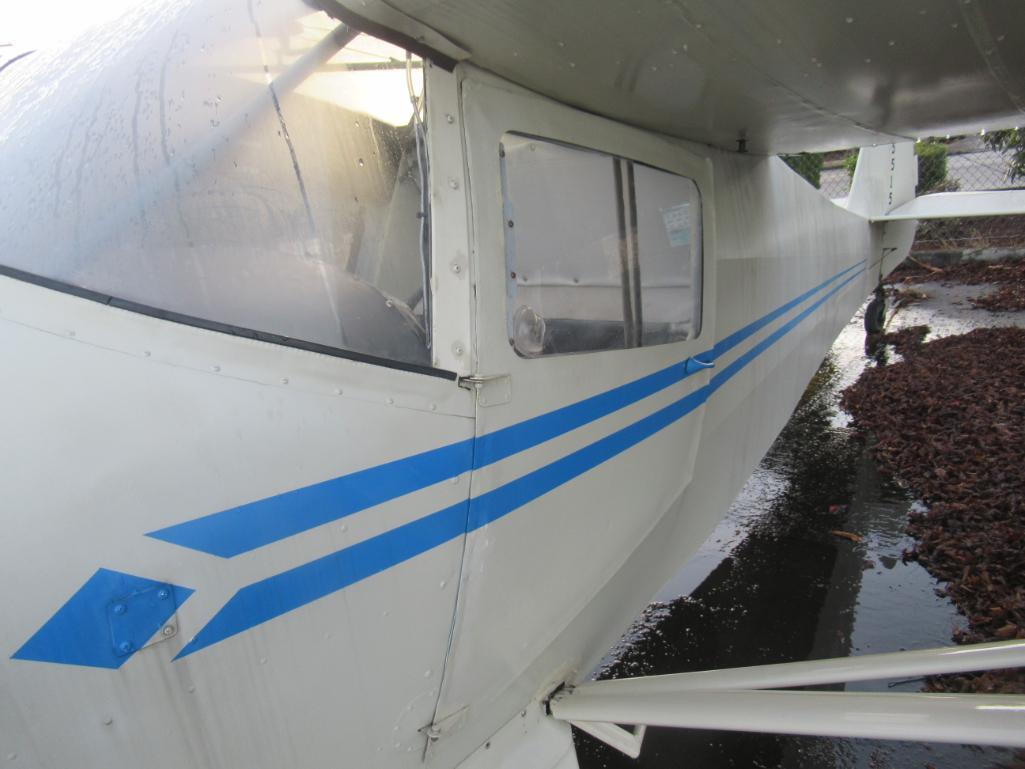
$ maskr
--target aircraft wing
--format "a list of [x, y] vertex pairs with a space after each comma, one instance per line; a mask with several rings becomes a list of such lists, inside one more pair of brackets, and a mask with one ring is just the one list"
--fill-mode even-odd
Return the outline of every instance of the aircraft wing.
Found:
[[393, 28], [427, 26], [425, 40], [448, 39], [468, 61], [533, 90], [585, 110], [659, 132], [735, 150], [741, 138], [750, 153], [778, 153], [819, 150], [1025, 124], [1025, 8], [1019, 0], [827, 0], [523, 0], [323, 0]]

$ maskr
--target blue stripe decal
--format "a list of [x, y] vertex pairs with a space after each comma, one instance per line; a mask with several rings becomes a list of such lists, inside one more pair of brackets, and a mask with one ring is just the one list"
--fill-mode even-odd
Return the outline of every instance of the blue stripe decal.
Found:
[[12, 655], [11, 659], [84, 666], [117, 670], [158, 632], [194, 591], [189, 588], [100, 567], [41, 628]]
[[686, 396], [631, 424], [560, 459], [495, 489], [470, 500], [470, 516], [468, 530], [472, 531], [504, 516], [583, 474], [632, 447], [695, 410], [705, 402], [711, 392], [710, 385], [704, 385]]
[[711, 378], [710, 385], [712, 393], [718, 389], [750, 362], [790, 331], [819, 307], [833, 295], [856, 278], [864, 271], [864, 266], [833, 288], [802, 311], [717, 373]]
[[233, 508], [152, 532], [148, 536], [226, 558], [240, 554], [347, 516], [468, 471], [472, 463], [473, 441], [470, 439]]
[[[480, 468], [537, 445], [630, 405], [683, 380], [695, 372], [687, 370], [687, 362], [683, 361], [627, 384], [570, 405], [479, 437], [475, 449], [474, 469]], [[780, 307], [726, 337], [713, 347], [711, 360], [717, 359], [771, 322], [800, 304], [821, 290], [861, 265], [860, 261], [828, 279]], [[706, 354], [697, 354], [702, 359]]]
[[858, 263], [852, 266], [814, 287], [787, 303], [759, 319], [754, 321], [729, 335], [714, 345], [712, 358], [716, 360], [766, 325], [797, 306], [828, 285], [862, 264]]
[[863, 272], [863, 267], [826, 293], [717, 375], [707, 384], [651, 414], [554, 462], [482, 495], [455, 505], [319, 559], [244, 587], [233, 596], [176, 658], [184, 657], [353, 584], [499, 519], [625, 451], [677, 421], [701, 406], [714, 392], [752, 360], [794, 328], [831, 297]]
[[[289, 537], [460, 475], [469, 470], [482, 468], [603, 417], [686, 379], [691, 373], [684, 361], [597, 395], [479, 437], [475, 448], [470, 439], [218, 512], [148, 533], [147, 536], [227, 559]], [[860, 265], [855, 264], [725, 338], [712, 349], [714, 360], [783, 314]]]
[[475, 451], [474, 469], [481, 468], [525, 450], [626, 407], [683, 380], [692, 374], [686, 370], [686, 362], [680, 362], [637, 380], [570, 405], [479, 437]]
[[412, 558], [462, 535], [465, 529], [467, 501], [457, 504], [352, 546], [242, 588], [228, 602], [177, 655], [178, 659], [305, 605]]

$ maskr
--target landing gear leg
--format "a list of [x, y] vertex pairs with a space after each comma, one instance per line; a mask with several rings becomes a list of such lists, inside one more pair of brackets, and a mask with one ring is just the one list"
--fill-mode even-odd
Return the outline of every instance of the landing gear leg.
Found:
[[886, 316], [886, 300], [884, 291], [881, 285], [875, 289], [874, 296], [866, 308], [864, 319], [864, 324], [866, 332], [871, 335], [878, 334], [882, 332], [885, 326]]

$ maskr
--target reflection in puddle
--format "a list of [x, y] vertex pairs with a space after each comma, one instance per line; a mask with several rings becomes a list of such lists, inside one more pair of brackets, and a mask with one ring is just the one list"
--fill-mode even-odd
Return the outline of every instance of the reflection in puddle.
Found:
[[[847, 416], [836, 408], [839, 391], [855, 381], [867, 362], [860, 314], [846, 326], [786, 427], [714, 533], [602, 662], [599, 677], [626, 677], [951, 645], [951, 630], [963, 621], [950, 603], [936, 594], [937, 584], [918, 563], [903, 563], [901, 553], [912, 544], [903, 531], [911, 501], [902, 490], [881, 478], [867, 451], [851, 435]], [[581, 769], [604, 767], [855, 767], [873, 769], [934, 766], [938, 769], [997, 766], [1010, 761], [1011, 751], [967, 746], [649, 728], [640, 760], [635, 761], [577, 733]], [[991, 323], [992, 316], [958, 308], [948, 300], [938, 313], [933, 302], [905, 309], [894, 319], [893, 329], [925, 323], [944, 335]], [[846, 685], [849, 691], [920, 691], [921, 680], [897, 682], [864, 682]], [[855, 533], [857, 537], [836, 536], [835, 531]]]

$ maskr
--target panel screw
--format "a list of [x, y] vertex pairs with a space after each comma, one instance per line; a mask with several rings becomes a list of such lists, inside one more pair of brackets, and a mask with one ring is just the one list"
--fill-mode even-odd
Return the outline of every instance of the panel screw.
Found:
[[126, 654], [132, 651], [133, 645], [131, 641], [126, 640], [120, 643], [118, 647], [121, 652]]
[[461, 267], [458, 263], [454, 263], [451, 265], [451, 269], [453, 273], [458, 274], [461, 272]]
[[162, 630], [162, 634], [166, 637], [173, 635], [175, 628], [171, 625], [166, 625]]
[[159, 589], [157, 594], [160, 599], [167, 599], [169, 596], [169, 591], [165, 588]]
[[454, 116], [450, 114], [446, 114], [445, 117], [447, 123], [452, 125], [455, 121]]
[[458, 189], [459, 185], [457, 180], [453, 178], [448, 179], [448, 184], [451, 189], [456, 190]]
[[118, 603], [113, 608], [113, 612], [118, 615], [122, 615], [126, 612], [127, 608], [125, 604]]

